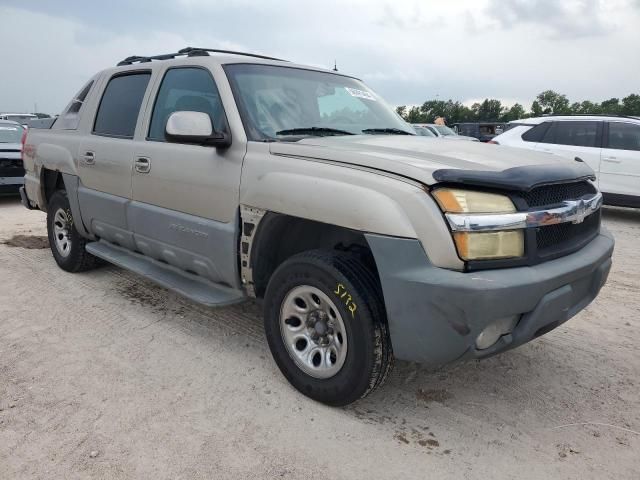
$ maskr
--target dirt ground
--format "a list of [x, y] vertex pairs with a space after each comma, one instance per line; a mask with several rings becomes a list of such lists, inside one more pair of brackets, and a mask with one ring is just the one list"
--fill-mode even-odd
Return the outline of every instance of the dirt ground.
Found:
[[82, 274], [68, 274], [57, 268], [47, 247], [44, 213], [24, 210], [16, 199], [0, 200], [0, 478], [251, 479], [275, 478], [304, 479], [411, 479], [415, 478], [640, 479], [640, 254], [640, 210], [606, 209], [604, 222], [617, 239], [613, 271], [599, 298], [570, 322], [528, 345], [486, 361], [469, 363], [434, 372], [414, 364], [399, 362], [386, 385], [372, 396], [348, 408], [334, 409], [312, 402], [292, 389], [276, 368], [263, 337], [259, 308], [253, 303], [218, 310], [204, 308], [113, 266]]

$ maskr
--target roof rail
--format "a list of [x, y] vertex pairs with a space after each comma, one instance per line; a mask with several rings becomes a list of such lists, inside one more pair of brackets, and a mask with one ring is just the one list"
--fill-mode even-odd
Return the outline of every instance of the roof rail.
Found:
[[130, 65], [134, 63], [143, 63], [150, 62], [154, 60], [164, 60], [173, 59], [179, 56], [195, 57], [198, 56], [209, 56], [209, 52], [213, 53], [217, 53], [237, 55], [247, 56], [256, 58], [286, 62], [287, 60], [251, 53], [226, 50], [190, 47], [186, 47], [175, 53], [164, 54], [152, 56], [131, 56], [126, 58], [118, 63], [117, 66]]
[[638, 116], [617, 114], [597, 113], [571, 113], [567, 114], [543, 114], [537, 118], [546, 117], [583, 117], [587, 116], [594, 117], [608, 117], [625, 118], [638, 120], [640, 117]]

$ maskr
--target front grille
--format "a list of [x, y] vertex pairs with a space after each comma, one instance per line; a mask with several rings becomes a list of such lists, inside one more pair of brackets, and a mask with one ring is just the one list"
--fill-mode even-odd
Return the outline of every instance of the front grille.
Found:
[[600, 223], [600, 211], [599, 210], [585, 218], [583, 222], [578, 224], [574, 224], [569, 222], [536, 228], [536, 242], [537, 252], [540, 257], [570, 249], [573, 250], [582, 246], [594, 238], [599, 231]]
[[595, 187], [590, 183], [586, 181], [569, 183], [548, 185], [535, 188], [528, 192], [522, 194], [523, 199], [525, 200], [530, 208], [544, 206], [552, 206], [560, 204], [567, 200], [574, 200], [579, 199], [586, 195], [592, 195], [596, 193]]

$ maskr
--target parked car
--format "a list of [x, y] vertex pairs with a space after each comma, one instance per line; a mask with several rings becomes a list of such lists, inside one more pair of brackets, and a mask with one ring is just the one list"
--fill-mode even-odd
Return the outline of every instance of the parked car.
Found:
[[469, 136], [460, 135], [452, 129], [446, 125], [430, 124], [411, 124], [415, 127], [420, 127], [426, 129], [430, 132], [437, 137], [442, 138], [449, 140], [459, 140], [474, 141], [478, 141], [477, 139]]
[[30, 120], [36, 120], [39, 118], [35, 115], [31, 114], [9, 113], [0, 113], [0, 120], [4, 120], [16, 122], [28, 128]]
[[426, 127], [415, 124], [412, 125], [415, 131], [418, 136], [422, 136], [434, 138], [438, 138], [437, 137], [432, 131], [427, 128]]
[[20, 186], [24, 185], [24, 177], [25, 173], [22, 160], [22, 139], [26, 130], [22, 125], [16, 122], [4, 120], [0, 120], [0, 194], [17, 194]]
[[466, 122], [462, 123], [453, 124], [459, 134], [472, 137], [482, 142], [487, 142], [503, 132], [505, 124], [496, 122]]
[[507, 132], [493, 139], [493, 143], [514, 147], [536, 150], [586, 162], [597, 173], [597, 183], [603, 194], [605, 204], [630, 207], [640, 207], [640, 118], [619, 116], [597, 116], [547, 116], [514, 121], [509, 123]]
[[593, 182], [593, 171], [584, 163], [508, 148], [490, 148], [470, 142], [426, 141], [418, 137], [384, 100], [355, 77], [257, 55], [188, 48], [177, 53], [124, 59], [118, 66], [98, 73], [83, 87], [49, 129], [29, 128], [24, 149], [26, 170], [23, 205], [47, 211], [47, 227], [53, 257], [62, 270], [76, 272], [96, 267], [98, 257], [139, 273], [204, 305], [221, 306], [255, 297], [262, 299], [266, 337], [277, 366], [293, 386], [309, 397], [331, 405], [344, 405], [363, 397], [385, 381], [395, 358], [437, 366], [463, 359], [482, 359], [520, 345], [556, 328], [589, 304], [605, 282], [611, 265], [613, 238], [600, 224], [601, 196]]

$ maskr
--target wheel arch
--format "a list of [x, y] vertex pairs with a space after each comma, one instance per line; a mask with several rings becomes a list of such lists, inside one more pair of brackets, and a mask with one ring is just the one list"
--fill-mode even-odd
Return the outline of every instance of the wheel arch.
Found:
[[56, 190], [66, 190], [68, 198], [76, 229], [81, 236], [92, 239], [93, 237], [86, 228], [82, 220], [81, 212], [78, 197], [79, 177], [75, 175], [59, 172], [61, 171], [42, 168], [40, 179], [41, 193], [43, 201], [42, 210], [47, 211], [50, 198]]
[[292, 256], [305, 251], [319, 249], [351, 251], [357, 254], [373, 272], [377, 277], [377, 271], [374, 259], [363, 232], [339, 226], [279, 213], [251, 209], [254, 215], [250, 216], [245, 208], [243, 214], [241, 249], [241, 264], [242, 280], [250, 295], [260, 298], [264, 296], [269, 280], [279, 265]]

